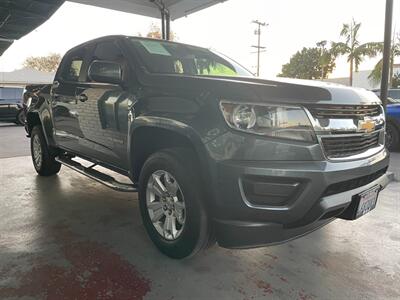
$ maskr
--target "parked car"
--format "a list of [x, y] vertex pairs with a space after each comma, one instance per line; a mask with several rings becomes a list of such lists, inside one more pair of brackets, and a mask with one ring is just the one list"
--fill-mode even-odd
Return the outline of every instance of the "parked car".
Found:
[[[388, 92], [388, 98], [394, 99], [391, 101], [394, 102], [400, 102], [400, 89], [396, 88], [398, 89], [389, 89]], [[380, 96], [380, 89], [374, 89], [373, 91], [379, 98]]]
[[[390, 156], [384, 146], [385, 117], [381, 103], [374, 93], [365, 90], [318, 82], [283, 79], [271, 81], [257, 78], [234, 61], [203, 48], [172, 42], [125, 36], [110, 36], [91, 41], [71, 49], [62, 60], [49, 94], [39, 94], [27, 111], [27, 131], [30, 138], [33, 164], [39, 176], [50, 176], [58, 173], [62, 164], [118, 191], [139, 192], [139, 203], [145, 229], [153, 242], [163, 253], [172, 258], [188, 257], [217, 241], [220, 246], [230, 248], [247, 248], [283, 243], [318, 229], [336, 218], [354, 220], [374, 209], [380, 192], [388, 183], [387, 170]], [[97, 169], [97, 165], [129, 177], [132, 184], [122, 183]], [[74, 159], [81, 158], [93, 163], [88, 168]]]
[[23, 95], [24, 89], [19, 87], [0, 87], [0, 121], [12, 122], [20, 125], [24, 125], [25, 121], [25, 113], [23, 109]]
[[[400, 149], [400, 89], [389, 89], [388, 94], [387, 114], [386, 135], [386, 144], [387, 148], [391, 151], [395, 151]], [[380, 98], [380, 90], [374, 90], [374, 91]]]
[[387, 135], [386, 140], [387, 146], [390, 151], [393, 151], [400, 150], [400, 100], [389, 99], [389, 102], [387, 106], [387, 131], [386, 129]]

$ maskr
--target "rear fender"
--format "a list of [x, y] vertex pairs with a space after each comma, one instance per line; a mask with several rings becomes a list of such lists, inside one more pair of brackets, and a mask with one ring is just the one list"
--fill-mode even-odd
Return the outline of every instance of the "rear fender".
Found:
[[32, 107], [28, 109], [27, 116], [27, 127], [28, 135], [29, 137], [34, 126], [38, 125], [42, 126], [43, 131], [46, 141], [49, 146], [56, 146], [56, 142], [54, 136], [54, 128], [52, 118], [52, 114], [50, 109], [46, 101], [42, 98]]

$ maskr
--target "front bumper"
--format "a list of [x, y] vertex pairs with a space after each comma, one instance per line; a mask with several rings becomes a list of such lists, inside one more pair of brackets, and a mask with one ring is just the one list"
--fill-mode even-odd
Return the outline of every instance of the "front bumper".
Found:
[[[356, 161], [342, 162], [315, 161], [299, 162], [251, 162], [225, 161], [217, 164], [217, 176], [218, 180], [215, 190], [216, 197], [214, 215], [214, 222], [217, 240], [222, 247], [233, 248], [247, 248], [281, 243], [299, 237], [315, 230], [328, 223], [338, 216], [350, 205], [353, 196], [375, 186], [386, 187], [389, 181], [385, 173], [389, 162], [389, 154], [384, 150], [370, 158]], [[255, 182], [253, 193], [255, 189], [259, 195], [252, 198], [244, 186], [245, 179]]]

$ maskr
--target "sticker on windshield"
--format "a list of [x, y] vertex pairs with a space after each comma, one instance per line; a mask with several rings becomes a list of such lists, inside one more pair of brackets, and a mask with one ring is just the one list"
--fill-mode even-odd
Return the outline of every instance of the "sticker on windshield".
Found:
[[149, 53], [154, 54], [166, 56], [171, 56], [171, 55], [160, 42], [154, 41], [140, 41], [140, 42], [145, 48]]

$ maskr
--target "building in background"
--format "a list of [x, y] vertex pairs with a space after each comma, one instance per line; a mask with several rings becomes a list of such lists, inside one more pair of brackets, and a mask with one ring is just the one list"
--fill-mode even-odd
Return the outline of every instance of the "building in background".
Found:
[[37, 84], [51, 84], [54, 79], [55, 73], [41, 72], [33, 69], [29, 69], [25, 68], [26, 69], [22, 69], [10, 72], [0, 72], [0, 87], [20, 87], [24, 88], [26, 85]]
[[[368, 78], [372, 71], [373, 70], [363, 70], [365, 71], [354, 72], [353, 77], [353, 85], [354, 87], [363, 88], [370, 90], [379, 89], [380, 87], [380, 83], [376, 84], [372, 83]], [[341, 77], [339, 78], [329, 78], [324, 80], [324, 81], [329, 82], [336, 83], [348, 86], [349, 84], [349, 77]], [[400, 64], [395, 64], [394, 66], [394, 70], [393, 74], [395, 74], [400, 73]]]

